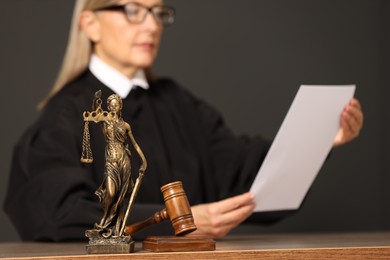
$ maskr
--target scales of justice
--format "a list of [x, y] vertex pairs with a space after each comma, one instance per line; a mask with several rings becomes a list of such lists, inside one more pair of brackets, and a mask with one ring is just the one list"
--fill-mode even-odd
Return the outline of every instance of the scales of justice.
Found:
[[[104, 212], [100, 222], [95, 224], [92, 229], [86, 230], [85, 235], [90, 239], [86, 249], [88, 254], [121, 253], [129, 253], [134, 252], [135, 241], [130, 236], [148, 226], [167, 220], [171, 221], [176, 236], [159, 237], [155, 236], [146, 238], [143, 242], [143, 250], [158, 252], [163, 251], [188, 251], [215, 250], [215, 241], [207, 237], [201, 236], [183, 236], [196, 230], [190, 206], [181, 182], [178, 181], [164, 185], [161, 189], [166, 208], [159, 211], [149, 218], [143, 221], [127, 225], [127, 220], [130, 215], [147, 167], [147, 161], [141, 149], [134, 138], [129, 124], [123, 120], [121, 115], [122, 99], [116, 94], [110, 95], [107, 99], [107, 112], [102, 109], [101, 91], [96, 91], [92, 104], [92, 111], [83, 112], [84, 127], [81, 162], [86, 163], [92, 163], [93, 159], [90, 141], [89, 122], [101, 123], [103, 134], [106, 140], [104, 175], [104, 180], [95, 193], [98, 197]], [[127, 143], [128, 139], [142, 161], [135, 184], [131, 176], [131, 168], [130, 151]]]

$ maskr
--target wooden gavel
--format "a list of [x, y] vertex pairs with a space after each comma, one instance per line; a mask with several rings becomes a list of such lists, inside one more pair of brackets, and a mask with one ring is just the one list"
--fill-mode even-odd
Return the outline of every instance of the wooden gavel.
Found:
[[143, 221], [132, 224], [125, 227], [125, 235], [131, 235], [146, 227], [150, 226], [154, 224], [160, 223], [165, 220], [170, 220], [174, 229], [175, 235], [178, 236], [184, 235], [192, 232], [197, 229], [195, 225], [190, 206], [186, 195], [183, 189], [181, 181], [177, 181], [165, 185], [161, 187], [161, 191], [163, 194], [164, 199], [166, 208], [162, 210], [157, 212], [151, 217]]

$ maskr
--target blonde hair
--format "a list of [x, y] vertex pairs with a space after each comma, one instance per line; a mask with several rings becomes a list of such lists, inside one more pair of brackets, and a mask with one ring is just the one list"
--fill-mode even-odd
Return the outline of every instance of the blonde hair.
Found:
[[80, 27], [79, 23], [80, 15], [84, 10], [95, 10], [99, 8], [115, 4], [119, 2], [119, 0], [76, 0], [73, 13], [67, 46], [60, 71], [55, 82], [47, 96], [38, 104], [38, 108], [41, 109], [45, 106], [50, 99], [67, 84], [82, 74], [88, 67], [88, 66], [92, 52], [92, 44], [85, 33]]

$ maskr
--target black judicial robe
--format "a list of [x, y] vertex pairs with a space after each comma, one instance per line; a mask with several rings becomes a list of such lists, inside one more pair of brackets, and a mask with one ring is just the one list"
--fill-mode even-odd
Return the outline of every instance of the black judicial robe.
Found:
[[[248, 191], [271, 143], [259, 137], [252, 139], [234, 136], [224, 123], [220, 115], [211, 107], [169, 79], [160, 79], [150, 83], [150, 87], [147, 91], [140, 88], [133, 90], [123, 102], [122, 117], [130, 124], [135, 138], [147, 158], [148, 166], [129, 221], [130, 223], [148, 218], [155, 212], [165, 207], [159, 187], [174, 181], [181, 180], [191, 205], [216, 201]], [[102, 216], [102, 209], [94, 193], [103, 180], [105, 141], [100, 124], [90, 123], [91, 143], [94, 159], [93, 164], [84, 164], [80, 162], [84, 122], [82, 112], [91, 110], [94, 93], [102, 89], [103, 107], [106, 111], [106, 99], [113, 92], [94, 77], [90, 72], [86, 71], [83, 75], [65, 87], [51, 99], [38, 119], [25, 133], [15, 147], [14, 151], [9, 185], [4, 208], [16, 227], [23, 240], [43, 240], [58, 241], [83, 239], [85, 230], [92, 228], [94, 223], [99, 221]], [[173, 234], [169, 222], [148, 228], [139, 234], [149, 235]], [[132, 150], [132, 179], [137, 179], [140, 162], [137, 152]]]

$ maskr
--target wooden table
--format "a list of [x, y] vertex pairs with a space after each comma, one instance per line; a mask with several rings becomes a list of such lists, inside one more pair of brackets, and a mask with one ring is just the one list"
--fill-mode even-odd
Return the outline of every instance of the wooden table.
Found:
[[85, 244], [81, 243], [28, 243], [22, 242], [18, 243], [0, 243], [0, 259], [56, 259], [67, 260], [100, 259], [104, 260], [129, 259], [178, 259], [182, 260], [187, 259], [214, 259], [218, 258], [229, 259], [341, 259], [390, 259], [390, 231], [382, 232], [346, 233], [294, 234], [272, 234], [250, 235], [239, 235], [229, 236], [217, 242], [215, 251], [190, 252], [160, 253], [154, 253], [146, 252], [141, 250], [142, 244], [137, 242], [135, 253], [118, 255], [109, 254], [105, 255], [87, 255], [85, 252]]

